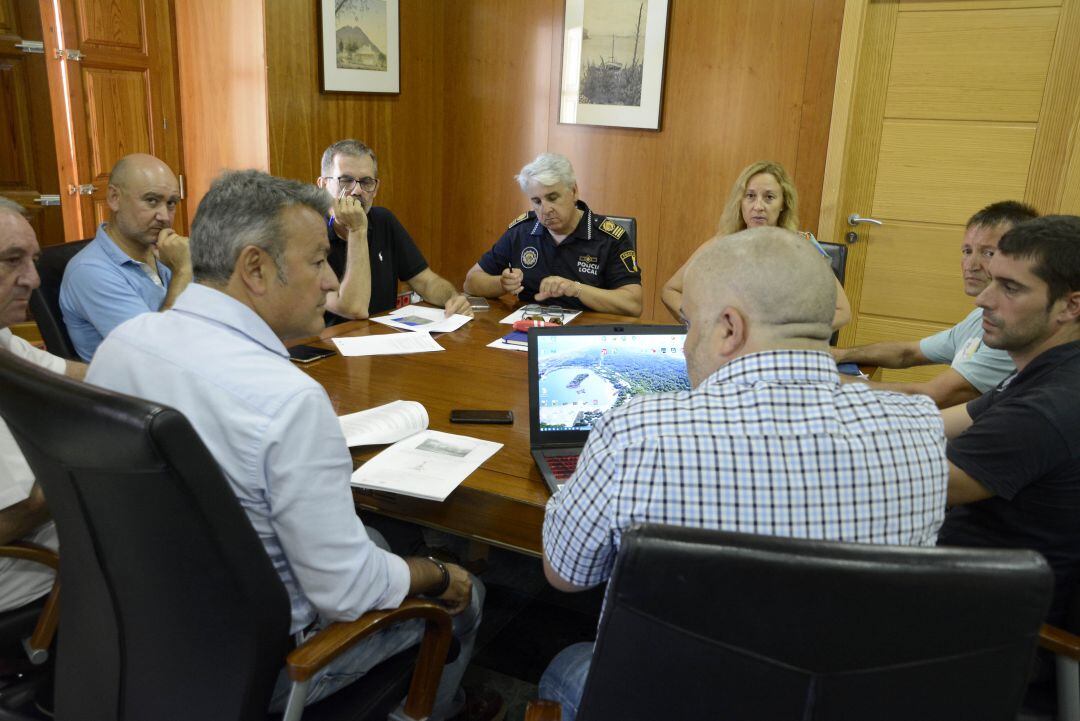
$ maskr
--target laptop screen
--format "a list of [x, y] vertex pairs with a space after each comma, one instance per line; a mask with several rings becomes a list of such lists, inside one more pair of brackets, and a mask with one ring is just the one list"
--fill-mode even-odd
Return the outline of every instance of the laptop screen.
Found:
[[685, 330], [682, 326], [573, 326], [537, 329], [530, 332], [530, 393], [534, 438], [538, 435], [541, 444], [548, 439], [571, 440], [564, 437], [568, 432], [583, 438], [602, 414], [627, 402], [636, 395], [689, 389], [690, 385], [683, 353]]

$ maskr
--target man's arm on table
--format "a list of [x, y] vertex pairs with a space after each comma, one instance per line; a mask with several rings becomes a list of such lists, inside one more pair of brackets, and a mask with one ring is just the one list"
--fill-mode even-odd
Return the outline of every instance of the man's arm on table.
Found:
[[35, 482], [28, 497], [0, 511], [0, 545], [13, 542], [29, 534], [49, 520], [50, 514], [43, 494], [39, 484]]
[[594, 311], [639, 317], [642, 309], [642, 289], [640, 284], [628, 284], [612, 289], [601, 289], [559, 276], [549, 276], [541, 281], [538, 292], [535, 297], [536, 301], [540, 302], [559, 297], [576, 297], [588, 308]]
[[[894, 391], [909, 394], [923, 394], [931, 397], [940, 408], [946, 408], [972, 400], [982, 394], [968, 380], [952, 368], [948, 368], [931, 380], [922, 382], [899, 382], [865, 381], [847, 375], [842, 378], [845, 382], [863, 382], [876, 389]], [[838, 364], [848, 362], [898, 369], [930, 364], [934, 362], [923, 354], [919, 341], [891, 341], [850, 348], [834, 348], [830, 350]]]
[[471, 316], [473, 312], [465, 295], [457, 291], [450, 282], [435, 273], [429, 267], [406, 281], [413, 291], [417, 292], [429, 303], [445, 308], [447, 317], [456, 313]]
[[347, 253], [345, 266], [337, 291], [332, 291], [327, 294], [326, 308], [335, 314], [352, 319], [368, 319], [371, 294], [371, 270], [368, 240], [368, 216], [359, 200], [348, 196], [335, 199], [333, 209], [333, 232], [338, 233], [340, 229], [346, 232]]
[[483, 270], [477, 262], [468, 272], [464, 284], [465, 292], [471, 294], [489, 298], [496, 298], [506, 294], [517, 294], [522, 290], [523, 270], [507, 267], [498, 275], [492, 275]]
[[192, 270], [189, 247], [189, 238], [178, 235], [172, 228], [165, 228], [160, 232], [156, 249], [159, 262], [164, 262], [172, 273], [171, 279], [164, 299], [158, 310], [165, 311], [172, 307], [176, 299], [190, 283], [192, 279]]

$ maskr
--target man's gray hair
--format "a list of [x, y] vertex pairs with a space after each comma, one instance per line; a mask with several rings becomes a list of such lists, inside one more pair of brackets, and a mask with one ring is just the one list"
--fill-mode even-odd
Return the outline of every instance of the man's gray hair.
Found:
[[321, 159], [321, 176], [328, 177], [333, 170], [335, 156], [342, 155], [361, 158], [366, 155], [372, 159], [374, 176], [378, 178], [377, 159], [372, 149], [360, 141], [353, 139], [344, 139], [331, 144], [324, 152]]
[[515, 178], [523, 192], [527, 192], [528, 183], [535, 181], [544, 186], [549, 186], [561, 183], [570, 188], [576, 183], [576, 179], [573, 168], [569, 160], [561, 154], [549, 153], [542, 153], [531, 162], [522, 168], [519, 174]]
[[28, 218], [29, 214], [23, 206], [16, 202], [6, 197], [0, 196], [0, 211], [7, 211], [19, 215], [24, 218]]
[[242, 249], [251, 244], [271, 254], [278, 267], [279, 277], [283, 271], [282, 259], [284, 246], [281, 212], [287, 207], [303, 204], [325, 217], [329, 212], [331, 199], [321, 188], [293, 180], [278, 178], [257, 170], [225, 171], [217, 178], [199, 204], [192, 226], [190, 249], [194, 281], [215, 284], [228, 282]]

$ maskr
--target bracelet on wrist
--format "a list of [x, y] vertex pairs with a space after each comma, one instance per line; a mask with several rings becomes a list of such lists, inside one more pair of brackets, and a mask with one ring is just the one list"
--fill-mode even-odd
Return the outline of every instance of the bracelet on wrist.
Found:
[[435, 588], [425, 593], [424, 595], [435, 598], [444, 595], [449, 588], [451, 580], [449, 572], [444, 563], [429, 555], [426, 559], [437, 567], [441, 574], [441, 579], [439, 585]]

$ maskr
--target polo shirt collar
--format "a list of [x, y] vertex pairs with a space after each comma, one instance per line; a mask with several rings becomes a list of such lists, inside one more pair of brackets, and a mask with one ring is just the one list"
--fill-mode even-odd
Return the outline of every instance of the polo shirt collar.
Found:
[[713, 373], [701, 386], [728, 383], [751, 385], [760, 382], [787, 384], [821, 384], [840, 385], [839, 374], [835, 361], [829, 353], [821, 351], [797, 350], [770, 350], [751, 354], [734, 359]]
[[[592, 220], [593, 216], [591, 209], [580, 199], [576, 202], [575, 207], [583, 211], [583, 216], [574, 230], [563, 242], [564, 244], [572, 238], [578, 238], [588, 240], [592, 240], [593, 226]], [[544, 235], [547, 229], [537, 218], [529, 235], [536, 236]]]
[[110, 236], [105, 228], [106, 224], [102, 223], [98, 228], [95, 238], [95, 242], [99, 243], [104, 254], [113, 262], [118, 266], [130, 263], [141, 266], [143, 264], [132, 258], [126, 253], [119, 246]]
[[288, 352], [281, 340], [277, 337], [269, 326], [254, 310], [227, 294], [205, 285], [193, 282], [178, 297], [171, 310], [200, 318], [209, 322], [229, 328], [278, 355], [287, 358]]

